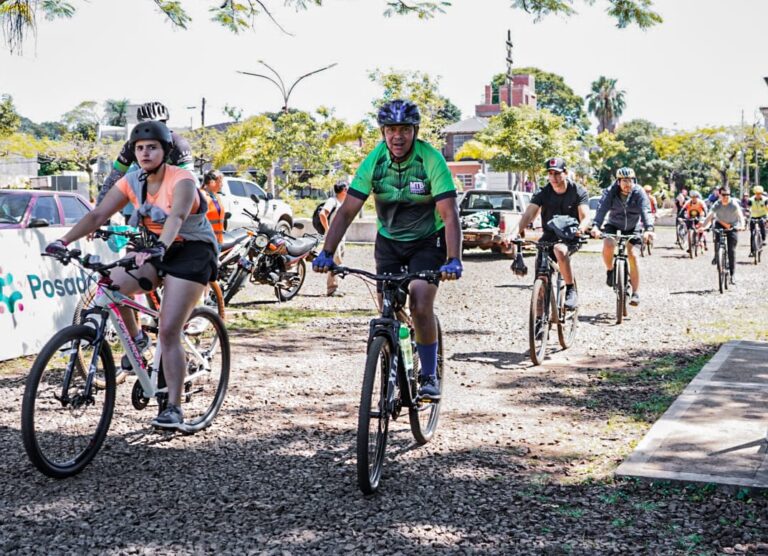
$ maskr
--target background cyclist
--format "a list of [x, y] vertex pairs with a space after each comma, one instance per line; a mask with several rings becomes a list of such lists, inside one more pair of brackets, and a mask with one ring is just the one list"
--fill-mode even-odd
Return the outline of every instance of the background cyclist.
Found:
[[[181, 394], [186, 370], [185, 354], [181, 341], [182, 328], [207, 285], [216, 276], [218, 244], [206, 215], [206, 203], [191, 172], [165, 163], [172, 147], [170, 130], [162, 122], [144, 122], [137, 125], [131, 133], [130, 144], [142, 171], [128, 173], [108, 192], [103, 201], [60, 239], [46, 246], [46, 253], [54, 255], [65, 250], [67, 245], [98, 229], [100, 225], [129, 202], [135, 207], [131, 222], [132, 226], [141, 226], [154, 240], [152, 245], [128, 254], [135, 257], [138, 270], [132, 272], [136, 279], [119, 267], [110, 276], [123, 294], [130, 295], [141, 292], [137, 278], [147, 278], [154, 289], [163, 278], [164, 290], [160, 314], [158, 337], [162, 345], [162, 364], [168, 388], [168, 403], [166, 409], [152, 421], [153, 426], [173, 429], [182, 426]], [[139, 327], [132, 310], [124, 307], [121, 312], [129, 331], [140, 350], [146, 349], [149, 340]]]
[[567, 177], [566, 163], [564, 159], [556, 157], [547, 160], [545, 164], [549, 184], [534, 194], [519, 223], [518, 236], [524, 237], [525, 230], [534, 220], [541, 210], [543, 233], [541, 242], [558, 242], [554, 248], [554, 254], [566, 285], [566, 297], [564, 303], [566, 308], [572, 310], [578, 307], [578, 297], [574, 284], [574, 277], [569, 256], [578, 249], [578, 244], [568, 244], [559, 241], [558, 236], [548, 226], [554, 217], [562, 215], [571, 217], [579, 221], [577, 235], [585, 235], [588, 229], [590, 217], [587, 191]]
[[[642, 239], [632, 239], [627, 245], [630, 281], [633, 293], [630, 299], [630, 305], [637, 306], [640, 301], [639, 293], [640, 281], [639, 265], [634, 246], [650, 239], [654, 228], [649, 199], [644, 190], [636, 182], [635, 172], [632, 168], [624, 167], [616, 171], [616, 180], [612, 185], [604, 190], [594, 221], [591, 235], [596, 238], [601, 236], [600, 230], [607, 215], [608, 219], [604, 226], [604, 232], [615, 235], [619, 230], [622, 235], [640, 234], [640, 223], [643, 229]], [[616, 241], [612, 238], [606, 237], [603, 243], [603, 259], [606, 269], [606, 282], [609, 287], [613, 287], [613, 260]]]
[[[349, 188], [346, 200], [337, 211], [326, 236], [323, 252], [312, 262], [314, 271], [326, 272], [334, 267], [334, 254], [345, 232], [370, 194], [374, 194], [378, 229], [374, 254], [377, 272], [395, 274], [403, 271], [440, 270], [444, 279], [459, 279], [462, 273], [461, 254], [461, 233], [456, 202], [456, 189], [449, 169], [441, 153], [429, 144], [417, 138], [421, 114], [415, 104], [407, 100], [396, 99], [381, 106], [376, 117], [383, 139], [361, 164]], [[428, 399], [438, 399], [440, 390], [437, 376], [437, 328], [434, 313], [434, 303], [438, 289], [437, 284], [415, 279], [410, 285], [409, 304], [415, 330], [418, 355], [421, 365], [419, 396]]]
[[[736, 267], [735, 252], [738, 240], [737, 232], [745, 227], [743, 214], [738, 203], [731, 200], [731, 194], [730, 189], [722, 188], [720, 194], [719, 200], [715, 202], [704, 222], [704, 228], [714, 221], [715, 229], [721, 229], [725, 230], [724, 235], [726, 239], [729, 262], [729, 268], [731, 276], [731, 284], [735, 284], [734, 275]], [[717, 245], [715, 245], [715, 257], [712, 261], [712, 265], [717, 264]]]
[[[748, 203], [750, 214], [750, 234], [756, 224], [759, 228], [764, 243], [766, 235], [766, 217], [768, 214], [768, 199], [764, 195], [764, 191], [763, 187], [758, 185], [753, 188], [754, 195], [750, 198]], [[750, 256], [754, 256], [754, 245], [750, 245]]]

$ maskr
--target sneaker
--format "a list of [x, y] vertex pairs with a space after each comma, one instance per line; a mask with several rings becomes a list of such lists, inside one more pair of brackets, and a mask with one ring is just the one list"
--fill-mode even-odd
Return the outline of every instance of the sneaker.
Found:
[[712, 265], [716, 265], [717, 263], [717, 257], [715, 254], [715, 258], [714, 256], [711, 262]]
[[160, 413], [151, 423], [155, 428], [170, 429], [179, 429], [184, 422], [183, 412], [180, 407], [172, 404], [168, 404], [165, 410]]
[[567, 310], [575, 310], [578, 306], [578, 295], [575, 288], [569, 288], [566, 292], [566, 296], [564, 301], [564, 305]]
[[730, 280], [730, 285], [736, 285], [735, 279], [734, 279], [733, 275], [731, 275]]
[[633, 293], [630, 298], [629, 304], [632, 306], [638, 306], [640, 302], [640, 298], [638, 293]]
[[200, 334], [204, 332], [210, 326], [210, 322], [207, 318], [198, 317], [191, 320], [187, 325], [185, 329], [186, 334], [195, 336]]
[[439, 379], [434, 375], [421, 375], [419, 378], [420, 386], [418, 394], [420, 398], [435, 401], [439, 400], [440, 398]]
[[[148, 335], [142, 329], [142, 336], [140, 340], [135, 342], [136, 346], [141, 354], [142, 353], [147, 350], [150, 346], [151, 341]], [[132, 372], [133, 368], [129, 358], [128, 358], [127, 354], [122, 356], [121, 361], [121, 366], [123, 370], [128, 370]]]
[[613, 287], [614, 285], [614, 275], [613, 277], [614, 272], [612, 268], [611, 270], [606, 271], [606, 283], [608, 287]]

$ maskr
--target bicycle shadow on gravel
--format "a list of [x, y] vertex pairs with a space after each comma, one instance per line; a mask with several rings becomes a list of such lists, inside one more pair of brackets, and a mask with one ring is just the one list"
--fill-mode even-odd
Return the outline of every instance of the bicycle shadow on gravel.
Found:
[[476, 352], [454, 353], [447, 359], [450, 361], [464, 363], [477, 363], [485, 365], [491, 365], [498, 369], [509, 369], [517, 367], [522, 363], [528, 359], [528, 351], [522, 353], [516, 352], [487, 351]]
[[605, 312], [592, 315], [588, 315], [578, 314], [578, 321], [593, 325], [606, 324], [616, 324], [616, 313], [611, 313]]
[[[751, 533], [760, 538], [760, 520], [723, 522], [717, 518], [743, 511], [747, 503], [730, 498], [716, 499], [720, 511], [701, 511], [710, 499], [693, 498], [683, 489], [677, 491], [633, 483], [595, 483], [557, 484], [574, 473], [574, 466], [591, 464], [589, 451], [567, 450], [553, 443], [519, 440], [478, 438], [476, 444], [455, 450], [447, 449], [439, 437], [421, 449], [387, 452], [379, 494], [365, 497], [358, 491], [352, 440], [348, 434], [313, 437], [296, 427], [258, 437], [221, 439], [197, 445], [182, 439], [177, 447], [123, 446], [118, 436], [107, 439], [116, 449], [103, 451], [81, 475], [62, 481], [49, 480], [28, 465], [5, 483], [0, 525], [1, 546], [8, 552], [53, 549], [63, 552], [122, 552], [241, 553], [256, 551], [283, 553], [387, 553], [393, 548], [407, 554], [447, 551], [485, 555], [498, 554], [501, 546], [518, 547], [520, 553], [555, 554], [589, 554], [614, 552], [647, 553], [650, 546], [662, 553], [674, 553], [684, 535], [697, 533], [697, 550]], [[759, 516], [768, 510], [767, 498], [752, 498], [749, 508]], [[672, 502], [678, 526], [670, 536], [667, 506]]]
[[717, 290], [713, 288], [709, 288], [711, 289], [691, 290], [679, 291], [675, 291], [669, 292], [669, 295], [701, 295], [713, 293], [717, 293]]

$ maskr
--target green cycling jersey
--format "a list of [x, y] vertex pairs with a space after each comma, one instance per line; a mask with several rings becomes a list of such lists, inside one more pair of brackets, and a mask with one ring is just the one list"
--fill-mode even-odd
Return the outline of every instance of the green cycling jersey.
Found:
[[436, 208], [436, 202], [446, 198], [456, 198], [456, 190], [451, 173], [442, 154], [423, 140], [416, 140], [411, 153], [407, 159], [400, 163], [393, 162], [385, 143], [381, 142], [362, 162], [349, 188], [349, 194], [364, 201], [373, 192], [376, 206], [378, 233], [384, 237], [398, 241], [411, 241], [428, 237], [443, 228], [444, 224]]

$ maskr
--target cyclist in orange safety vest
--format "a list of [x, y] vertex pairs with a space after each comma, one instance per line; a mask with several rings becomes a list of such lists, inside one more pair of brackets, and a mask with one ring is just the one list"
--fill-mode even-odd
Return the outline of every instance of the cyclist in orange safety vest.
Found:
[[202, 189], [208, 197], [208, 210], [206, 215], [212, 227], [219, 244], [223, 244], [223, 235], [225, 227], [225, 209], [218, 194], [222, 187], [223, 174], [216, 169], [205, 174]]

